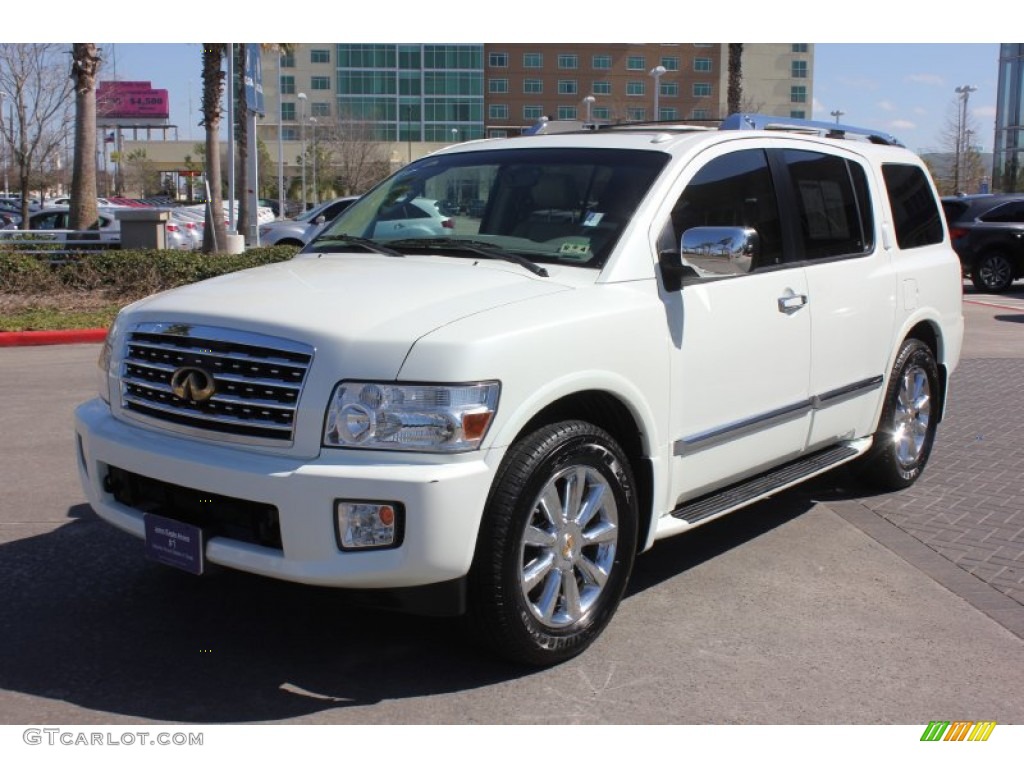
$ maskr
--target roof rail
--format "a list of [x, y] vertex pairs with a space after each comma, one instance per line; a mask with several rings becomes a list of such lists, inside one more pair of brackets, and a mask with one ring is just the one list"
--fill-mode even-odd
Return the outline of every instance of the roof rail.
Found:
[[785, 131], [820, 135], [830, 138], [845, 138], [849, 135], [861, 136], [872, 143], [903, 147], [905, 145], [893, 136], [876, 130], [836, 123], [758, 114], [743, 114], [735, 113], [723, 120], [719, 128], [721, 130], [750, 130]]

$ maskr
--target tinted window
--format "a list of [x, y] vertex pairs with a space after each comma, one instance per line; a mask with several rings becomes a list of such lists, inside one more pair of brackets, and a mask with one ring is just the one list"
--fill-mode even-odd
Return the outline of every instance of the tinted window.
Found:
[[998, 222], [1017, 223], [1024, 222], [1024, 201], [1018, 201], [1001, 205], [980, 217], [981, 221], [992, 222]]
[[873, 246], [873, 225], [865, 175], [861, 166], [838, 157], [812, 151], [785, 150], [782, 154], [788, 168], [793, 197], [797, 212], [798, 235], [802, 241], [804, 259], [816, 259], [837, 256], [863, 254]]
[[676, 247], [684, 231], [696, 227], [751, 227], [759, 233], [760, 252], [751, 268], [782, 263], [782, 244], [781, 227], [776, 195], [764, 150], [757, 149], [738, 151], [716, 158], [703, 167], [688, 185], [673, 209], [672, 218]]
[[944, 236], [944, 228], [939, 209], [924, 171], [917, 166], [890, 164], [884, 164], [882, 170], [893, 215], [897, 241], [901, 249], [920, 247], [941, 242]]

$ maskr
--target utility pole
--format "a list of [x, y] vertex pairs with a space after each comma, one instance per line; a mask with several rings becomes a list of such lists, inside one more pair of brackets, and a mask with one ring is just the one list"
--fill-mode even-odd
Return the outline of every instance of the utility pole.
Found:
[[840, 123], [840, 119], [845, 113], [837, 109], [838, 110], [830, 111], [830, 115], [834, 117], [836, 121], [836, 125]]
[[964, 151], [964, 144], [967, 121], [967, 106], [970, 93], [975, 92], [977, 88], [969, 85], [955, 87], [955, 91], [960, 101], [958, 116], [955, 155], [953, 192], [956, 193], [960, 191], [961, 168]]

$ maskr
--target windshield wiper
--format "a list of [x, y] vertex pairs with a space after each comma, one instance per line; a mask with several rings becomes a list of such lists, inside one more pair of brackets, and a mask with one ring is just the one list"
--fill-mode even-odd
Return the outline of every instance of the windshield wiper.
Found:
[[389, 241], [392, 246], [408, 248], [418, 248], [435, 249], [467, 252], [487, 258], [506, 261], [517, 264], [542, 277], [549, 277], [548, 271], [522, 255], [502, 249], [489, 243], [480, 241], [455, 239], [444, 237], [435, 237], [431, 238], [411, 238]]
[[313, 252], [318, 252], [320, 256], [323, 253], [316, 249], [317, 244], [322, 243], [341, 243], [349, 245], [357, 245], [379, 254], [395, 257], [404, 257], [403, 253], [378, 243], [372, 239], [349, 235], [334, 235], [336, 236], [322, 237], [315, 238], [309, 245]]

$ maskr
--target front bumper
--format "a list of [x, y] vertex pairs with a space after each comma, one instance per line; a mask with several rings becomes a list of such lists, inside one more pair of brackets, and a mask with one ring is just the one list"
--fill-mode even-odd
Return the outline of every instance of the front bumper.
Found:
[[[110, 467], [201, 492], [277, 507], [280, 529], [281, 549], [220, 536], [209, 538], [204, 549], [207, 562], [282, 580], [333, 587], [388, 589], [438, 584], [463, 578], [471, 566], [482, 510], [502, 451], [495, 451], [444, 457], [325, 450], [319, 458], [307, 460], [262, 454], [161, 433], [115, 420], [106, 404], [97, 398], [78, 407], [74, 417], [79, 446], [79, 475], [90, 504], [100, 517], [139, 538], [145, 538], [143, 511], [117, 501], [105, 481]], [[334, 524], [334, 501], [338, 498], [398, 502], [406, 509], [404, 537], [400, 547], [385, 550], [343, 551], [338, 547]]]

